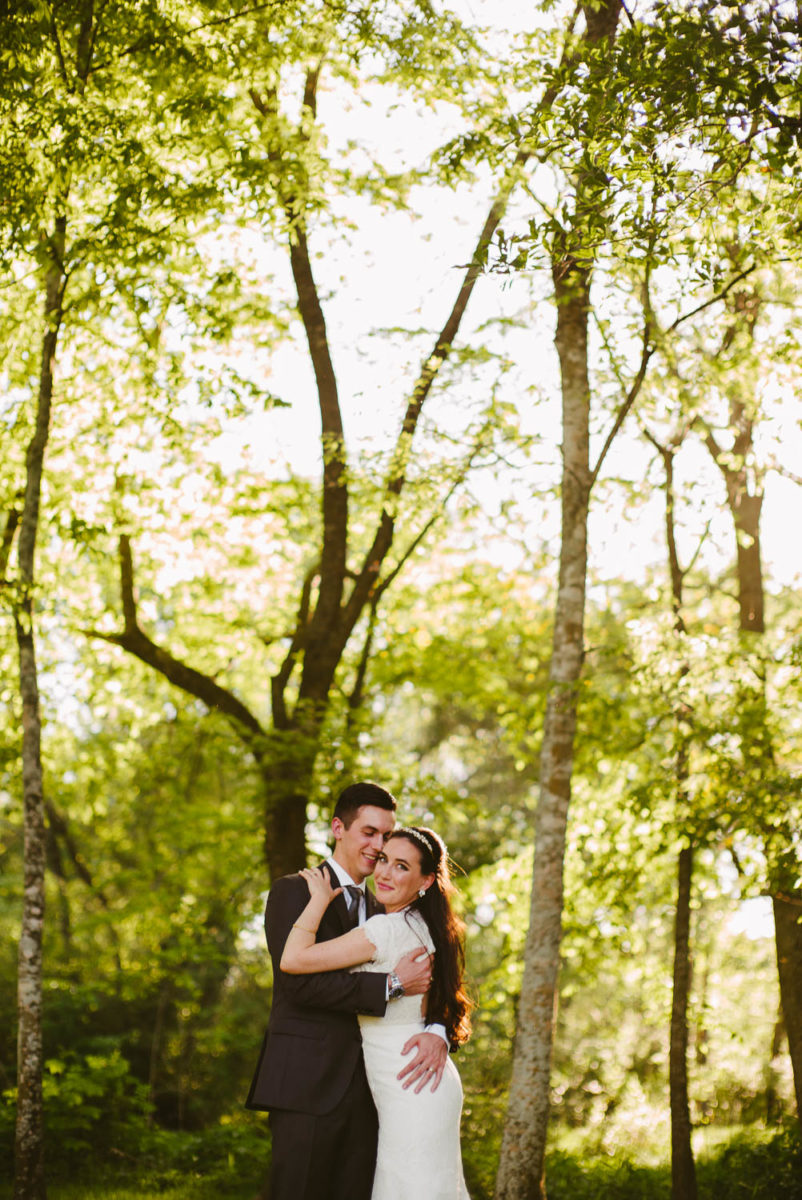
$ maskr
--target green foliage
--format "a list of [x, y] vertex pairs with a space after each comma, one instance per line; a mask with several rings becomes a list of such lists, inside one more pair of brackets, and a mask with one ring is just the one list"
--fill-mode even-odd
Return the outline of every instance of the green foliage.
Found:
[[[269, 1165], [269, 1140], [263, 1123], [230, 1120], [196, 1133], [163, 1130], [145, 1121], [145, 1105], [121, 1104], [119, 1071], [111, 1060], [95, 1060], [68, 1072], [70, 1079], [58, 1095], [49, 1087], [47, 1122], [55, 1152], [47, 1156], [48, 1191], [57, 1196], [76, 1185], [80, 1196], [96, 1195], [104, 1197], [160, 1195], [213, 1200], [215, 1196], [250, 1197], [261, 1184]], [[12, 1177], [13, 1105], [7, 1101], [0, 1110], [0, 1143], [6, 1179]], [[96, 1110], [101, 1105], [107, 1106], [105, 1114]], [[129, 1090], [138, 1086], [128, 1079]]]
[[747, 1133], [734, 1139], [717, 1153], [701, 1158], [698, 1167], [700, 1198], [708, 1197], [712, 1200], [738, 1200], [742, 1197], [757, 1200], [799, 1200], [802, 1196], [802, 1151], [798, 1135], [789, 1127], [786, 1131], [777, 1133], [770, 1137], [758, 1138]]
[[[132, 1076], [129, 1065], [113, 1044], [103, 1052], [83, 1056], [68, 1050], [63, 1059], [50, 1059], [46, 1062], [43, 1089], [49, 1140], [48, 1166], [57, 1177], [84, 1170], [88, 1156], [94, 1156], [101, 1145], [109, 1155], [135, 1155], [147, 1134], [151, 1112], [146, 1087]], [[0, 1140], [3, 1158], [10, 1171], [13, 1158], [14, 1092], [5, 1092], [0, 1110]]]
[[562, 1154], [556, 1154], [547, 1158], [546, 1175], [549, 1200], [601, 1200], [606, 1197], [617, 1200], [664, 1200], [670, 1185], [670, 1174], [666, 1169], [640, 1166], [624, 1160], [607, 1159], [585, 1160]]

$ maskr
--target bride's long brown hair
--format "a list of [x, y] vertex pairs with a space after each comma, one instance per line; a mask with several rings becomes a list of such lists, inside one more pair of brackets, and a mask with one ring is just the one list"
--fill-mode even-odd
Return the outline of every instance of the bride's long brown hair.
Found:
[[427, 1021], [444, 1023], [450, 1044], [456, 1046], [466, 1041], [470, 1033], [469, 1013], [472, 1005], [463, 987], [464, 963], [464, 925], [452, 909], [450, 898], [455, 892], [450, 876], [447, 851], [441, 838], [428, 827], [403, 827], [393, 831], [385, 841], [403, 837], [417, 850], [423, 875], [434, 875], [434, 881], [421, 896], [416, 897], [409, 909], [418, 911], [425, 920], [433, 941], [435, 950], [431, 985], [427, 999]]

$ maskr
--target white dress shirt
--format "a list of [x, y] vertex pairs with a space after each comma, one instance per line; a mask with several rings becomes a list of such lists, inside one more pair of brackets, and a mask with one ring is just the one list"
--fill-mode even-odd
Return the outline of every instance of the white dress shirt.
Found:
[[[359, 907], [357, 924], [360, 926], [365, 924], [366, 919], [365, 881], [360, 884], [356, 884], [345, 869], [332, 858], [330, 858], [325, 862], [332, 870], [340, 886], [344, 889], [351, 887], [357, 887], [361, 893], [361, 899], [358, 901]], [[346, 894], [346, 903], [348, 906], [348, 897]]]

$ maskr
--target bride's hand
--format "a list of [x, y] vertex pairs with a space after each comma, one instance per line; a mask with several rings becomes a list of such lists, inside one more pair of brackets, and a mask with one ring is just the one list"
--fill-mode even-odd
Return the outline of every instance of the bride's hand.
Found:
[[326, 906], [343, 891], [342, 887], [333, 888], [327, 872], [321, 868], [302, 869], [299, 873], [307, 883], [311, 897], [325, 900]]

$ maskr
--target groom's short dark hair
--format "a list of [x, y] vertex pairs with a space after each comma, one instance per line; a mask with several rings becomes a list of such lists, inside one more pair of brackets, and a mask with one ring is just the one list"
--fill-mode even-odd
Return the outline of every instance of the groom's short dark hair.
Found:
[[374, 806], [394, 813], [396, 809], [396, 801], [393, 795], [386, 789], [376, 784], [368, 782], [360, 782], [347, 786], [341, 793], [336, 803], [332, 817], [341, 819], [345, 829], [349, 827], [357, 815], [360, 808], [364, 806]]

